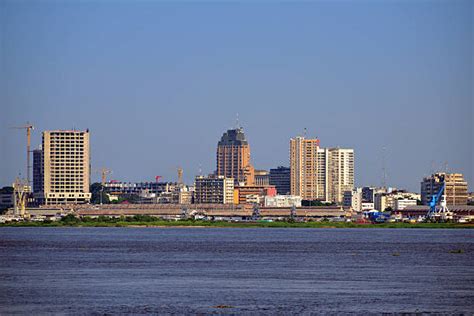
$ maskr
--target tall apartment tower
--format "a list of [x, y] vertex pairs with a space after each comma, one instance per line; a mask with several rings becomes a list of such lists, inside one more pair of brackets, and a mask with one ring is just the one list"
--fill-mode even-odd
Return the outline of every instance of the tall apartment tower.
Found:
[[216, 172], [217, 176], [223, 176], [227, 178], [234, 178], [235, 184], [238, 185], [243, 182], [246, 185], [254, 185], [254, 169], [251, 164], [250, 151], [250, 147], [244, 133], [242, 128], [238, 128], [236, 129], [232, 129], [225, 132], [218, 143], [217, 150], [217, 168]]
[[329, 161], [328, 170], [329, 175], [328, 178], [329, 181], [328, 186], [329, 196], [328, 200], [339, 203], [342, 203], [344, 199], [344, 191], [351, 191], [354, 187], [354, 150], [351, 149], [330, 148], [332, 149], [327, 149]]
[[320, 143], [319, 139], [306, 139], [303, 137], [290, 138], [290, 189], [291, 195], [301, 196], [305, 200], [326, 200], [327, 194], [327, 159], [326, 152], [320, 148]]
[[86, 203], [90, 201], [91, 196], [90, 189], [90, 160], [89, 137], [89, 131], [61, 130], [55, 131], [44, 131], [42, 137], [42, 150], [35, 151], [33, 155], [33, 166], [35, 198], [40, 204], [67, 204]]
[[344, 199], [344, 191], [351, 191], [354, 187], [354, 153], [353, 149], [328, 148], [321, 148], [319, 139], [306, 139], [303, 137], [298, 137], [290, 139], [290, 172], [291, 194], [300, 196], [305, 200], [314, 200], [329, 201], [338, 203], [342, 203]]
[[467, 182], [463, 179], [463, 174], [457, 173], [435, 173], [428, 177], [425, 177], [421, 183], [421, 197], [423, 205], [429, 205], [432, 195], [436, 195], [439, 191], [443, 183], [446, 183], [445, 192], [447, 205], [466, 205], [468, 198], [468, 186]]

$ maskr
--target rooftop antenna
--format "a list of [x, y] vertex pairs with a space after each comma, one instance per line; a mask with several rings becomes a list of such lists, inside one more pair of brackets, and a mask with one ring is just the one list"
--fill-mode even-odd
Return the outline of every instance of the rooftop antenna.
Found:
[[199, 171], [199, 176], [202, 176], [202, 166], [203, 165], [199, 164], [198, 173]]
[[305, 126], [303, 133], [303, 137], [306, 138], [307, 130], [307, 129]]
[[447, 175], [448, 171], [448, 163], [446, 160], [444, 163], [444, 171]]
[[239, 115], [240, 114], [236, 113], [236, 129], [240, 129], [241, 127], [240, 126], [239, 119]]

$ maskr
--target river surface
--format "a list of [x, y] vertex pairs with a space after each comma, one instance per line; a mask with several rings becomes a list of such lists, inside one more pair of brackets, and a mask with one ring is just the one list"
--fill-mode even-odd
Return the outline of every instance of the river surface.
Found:
[[[474, 230], [442, 229], [346, 229], [182, 228], [9, 228], [0, 228], [0, 314], [142, 314], [147, 313], [206, 314], [210, 313], [243, 314], [355, 314], [408, 313], [474, 314]], [[461, 248], [462, 253], [451, 253]]]

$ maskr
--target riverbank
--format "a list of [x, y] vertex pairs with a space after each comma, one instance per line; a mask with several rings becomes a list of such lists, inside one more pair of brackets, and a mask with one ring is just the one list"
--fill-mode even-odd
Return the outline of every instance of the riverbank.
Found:
[[13, 222], [0, 224], [0, 227], [136, 227], [141, 227], [184, 228], [188, 227], [201, 228], [217, 227], [226, 228], [407, 228], [405, 229], [414, 228], [439, 229], [453, 228], [470, 229], [474, 228], [474, 224], [446, 223], [391, 223], [369, 224], [363, 224], [348, 222], [293, 222], [236, 222], [214, 221], [194, 221], [190, 220], [168, 221], [164, 220], [144, 221], [125, 221], [119, 220], [117, 221], [79, 221], [69, 222], [65, 221], [49, 222]]

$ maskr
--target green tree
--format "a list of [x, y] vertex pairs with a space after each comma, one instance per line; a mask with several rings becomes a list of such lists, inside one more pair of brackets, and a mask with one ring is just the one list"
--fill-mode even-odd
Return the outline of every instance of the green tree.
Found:
[[[101, 183], [93, 183], [90, 188], [90, 191], [92, 195], [91, 199], [91, 203], [94, 204], [100, 204], [101, 202], [104, 204], [109, 204], [110, 202], [109, 198], [104, 188]], [[101, 201], [101, 197], [102, 195], [102, 199]]]

